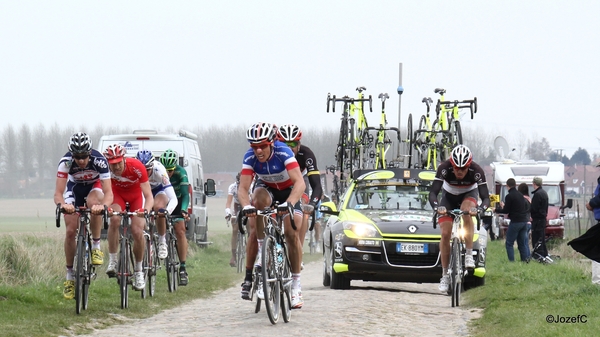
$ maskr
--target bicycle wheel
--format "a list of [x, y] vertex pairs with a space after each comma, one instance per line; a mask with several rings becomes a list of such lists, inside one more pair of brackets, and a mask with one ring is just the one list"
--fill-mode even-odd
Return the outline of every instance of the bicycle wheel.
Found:
[[85, 275], [86, 273], [84, 265], [85, 264], [86, 248], [86, 243], [85, 239], [82, 234], [77, 236], [77, 245], [75, 261], [76, 265], [74, 268], [75, 274], [75, 289], [76, 309], [76, 313], [80, 314], [83, 309], [85, 280]]
[[177, 290], [178, 284], [178, 265], [179, 265], [177, 252], [176, 245], [176, 239], [173, 233], [169, 233], [167, 238], [168, 242], [168, 256], [166, 260], [167, 270], [167, 280], [169, 292], [173, 292]]
[[278, 322], [280, 309], [280, 284], [277, 277], [276, 264], [275, 257], [276, 251], [274, 238], [271, 236], [266, 236], [263, 243], [262, 250], [262, 273], [264, 300], [267, 313], [272, 324], [276, 324]]
[[291, 320], [291, 286], [292, 280], [291, 269], [291, 265], [288, 258], [286, 249], [283, 249], [283, 260], [284, 262], [282, 267], [281, 282], [280, 286], [281, 288], [281, 297], [280, 301], [281, 303], [281, 309], [284, 322], [287, 323]]
[[92, 278], [95, 272], [95, 268], [92, 263], [91, 258], [91, 249], [92, 245], [89, 235], [84, 239], [87, 241], [85, 258], [84, 259], [84, 271], [83, 286], [82, 288], [83, 292], [82, 296], [83, 302], [83, 309], [86, 310], [88, 309], [89, 295], [89, 288]]
[[144, 277], [146, 286], [141, 290], [141, 298], [143, 299], [147, 298], [149, 291], [149, 272], [150, 261], [149, 263], [150, 255], [149, 257], [150, 251], [150, 241], [149, 237], [146, 232], [145, 234], [144, 232], [144, 241], [145, 249], [144, 255], [142, 261], [142, 270], [144, 273]]
[[461, 249], [460, 240], [457, 238], [453, 238], [451, 246], [451, 259], [450, 263], [451, 273], [451, 303], [453, 308], [459, 306], [460, 300], [461, 289], [462, 281], [461, 283], [462, 272]]
[[409, 168], [411, 168], [412, 160], [413, 147], [412, 118], [412, 114], [409, 114], [407, 124], [407, 129], [406, 138], [404, 142], [407, 143], [404, 147], [407, 148], [407, 152], [408, 162], [406, 166], [404, 167]]
[[[413, 144], [415, 152], [415, 160], [411, 162], [413, 162], [413, 168], [419, 168], [423, 169], [426, 167], [428, 147], [427, 146], [429, 140], [425, 131], [415, 131], [413, 138]], [[418, 130], [427, 130], [426, 118], [425, 116], [421, 116], [419, 123]]]
[[148, 244], [150, 248], [149, 260], [149, 264], [147, 274], [148, 274], [147, 285], [149, 294], [152, 298], [155, 295], [156, 285], [157, 270], [159, 261], [157, 251], [157, 247], [154, 235], [150, 234], [152, 235], [148, 237]]
[[[252, 299], [256, 293], [258, 286], [259, 280], [262, 276], [262, 272], [259, 272], [255, 266], [253, 273], [253, 283], [251, 291], [251, 301]], [[257, 297], [256, 298], [255, 314], [259, 312], [261, 307], [261, 299]]]
[[128, 240], [126, 238], [122, 238], [121, 240], [119, 260], [119, 266], [118, 279], [120, 287], [121, 303], [121, 308], [124, 309], [128, 307], [128, 276], [130, 272], [130, 264], [129, 253], [130, 253]]
[[461, 129], [460, 120], [459, 122], [458, 120], [453, 122], [452, 126], [453, 130], [452, 133], [453, 137], [452, 140], [453, 143], [453, 147], [457, 145], [463, 144], [462, 130]]
[[237, 270], [238, 273], [242, 273], [245, 269], [245, 265], [246, 243], [246, 236], [238, 231], [237, 236], [236, 256]]

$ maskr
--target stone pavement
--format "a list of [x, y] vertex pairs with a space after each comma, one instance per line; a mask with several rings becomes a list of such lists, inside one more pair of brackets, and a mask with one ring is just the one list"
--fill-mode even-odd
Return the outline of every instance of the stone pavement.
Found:
[[292, 336], [462, 336], [468, 336], [467, 321], [480, 317], [481, 309], [451, 308], [450, 297], [439, 293], [435, 284], [391, 283], [352, 281], [351, 290], [333, 290], [322, 286], [322, 262], [315, 262], [305, 265], [301, 278], [304, 302], [304, 308], [292, 311], [291, 321], [285, 324], [281, 316], [277, 325], [271, 325], [263, 305], [259, 313], [254, 313], [255, 303], [240, 299], [240, 290], [238, 286], [216, 293], [208, 299], [199, 299], [176, 308], [167, 310], [151, 318], [130, 321], [123, 325], [119, 325], [96, 331], [89, 336], [105, 337], [110, 336], [136, 337], [147, 336]]

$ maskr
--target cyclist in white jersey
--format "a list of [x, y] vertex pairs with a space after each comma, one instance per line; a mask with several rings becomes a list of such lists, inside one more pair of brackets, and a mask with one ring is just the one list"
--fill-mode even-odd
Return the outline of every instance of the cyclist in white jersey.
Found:
[[[170, 214], [174, 211], [178, 203], [177, 197], [173, 187], [170, 182], [168, 174], [165, 167], [158, 161], [156, 161], [151, 151], [147, 150], [140, 150], [135, 157], [145, 165], [154, 199], [154, 203], [153, 210], [158, 213], [163, 213], [167, 212]], [[158, 252], [158, 258], [165, 259], [168, 255], [168, 251], [166, 241], [166, 220], [163, 216], [156, 219], [157, 231], [159, 235]]]
[[[225, 217], [228, 223], [231, 221], [232, 232], [231, 243], [231, 248], [232, 256], [230, 260], [230, 267], [237, 267], [236, 254], [237, 240], [237, 236], [239, 229], [236, 221], [233, 221], [233, 219], [237, 219], [238, 214], [241, 209], [240, 203], [237, 195], [240, 177], [240, 172], [236, 176], [236, 181], [229, 186], [225, 212], [226, 216]], [[233, 213], [232, 215], [231, 207], [233, 201]], [[234, 214], [235, 218], [231, 216]]]

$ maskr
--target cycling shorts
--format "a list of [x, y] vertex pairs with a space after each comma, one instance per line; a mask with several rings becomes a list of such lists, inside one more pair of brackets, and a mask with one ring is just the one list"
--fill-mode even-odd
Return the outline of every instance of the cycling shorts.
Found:
[[[444, 190], [442, 192], [441, 199], [438, 206], [444, 206], [447, 210], [460, 209], [463, 201], [470, 199], [476, 206], [479, 194], [477, 189], [474, 189], [458, 195], [451, 194]], [[452, 219], [448, 214], [439, 218], [439, 223], [443, 222], [452, 221]]]
[[87, 197], [92, 190], [98, 190], [102, 192], [101, 180], [97, 180], [93, 183], [85, 184], [68, 181], [65, 191], [63, 195], [66, 204], [72, 204], [77, 207], [85, 206], [85, 202]]
[[163, 194], [167, 194], [164, 191], [164, 186], [161, 184], [154, 188], [152, 188], [152, 195], [155, 196], [162, 193]]
[[135, 190], [132, 192], [118, 191], [113, 188], [113, 193], [114, 197], [113, 200], [113, 204], [118, 204], [123, 212], [126, 208], [125, 207], [125, 203], [129, 203], [130, 207], [129, 208], [130, 211], [136, 211], [144, 206], [144, 198], [142, 192], [139, 190]]
[[[275, 188], [267, 186], [263, 181], [259, 179], [255, 182], [254, 190], [257, 188], [264, 188], [269, 194], [271, 198], [272, 202], [270, 206], [273, 207], [277, 201], [280, 204], [285, 202], [289, 196], [292, 190], [292, 187], [283, 190], [279, 190]], [[300, 200], [293, 205], [293, 207], [296, 214], [301, 215], [303, 214]]]

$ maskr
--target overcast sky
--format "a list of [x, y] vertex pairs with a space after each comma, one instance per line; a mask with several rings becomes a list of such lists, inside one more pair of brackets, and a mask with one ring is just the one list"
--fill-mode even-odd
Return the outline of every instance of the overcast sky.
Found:
[[[405, 125], [408, 112], [416, 119], [426, 111], [421, 99], [426, 95], [438, 100], [432, 89], [445, 87], [447, 100], [478, 98], [479, 110], [473, 121], [463, 116], [464, 127], [477, 127], [516, 143], [517, 133], [548, 139], [551, 146], [570, 156], [579, 146], [600, 154], [598, 86], [600, 79], [600, 1], [198, 1], [0, 1], [0, 107], [3, 126], [58, 122], [64, 125], [124, 124], [133, 128], [192, 125], [250, 125], [257, 121], [270, 121], [278, 124], [295, 123], [303, 127], [338, 128], [341, 106], [333, 113], [326, 114], [326, 94], [355, 95], [355, 87], [364, 85], [374, 98], [384, 91], [391, 95], [386, 108], [391, 125], [398, 125], [399, 63], [403, 64], [402, 83], [405, 90], [401, 100], [401, 125]], [[367, 115], [370, 124], [378, 124], [380, 103], [375, 99], [374, 112]]]

